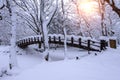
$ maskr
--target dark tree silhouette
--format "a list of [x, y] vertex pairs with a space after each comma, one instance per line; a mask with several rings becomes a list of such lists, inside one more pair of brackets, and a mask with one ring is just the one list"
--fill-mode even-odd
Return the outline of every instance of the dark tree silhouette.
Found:
[[[4, 8], [5, 7], [4, 3], [0, 8], [0, 10]], [[2, 16], [0, 12], [0, 20], [2, 20]]]
[[116, 6], [115, 1], [116, 0], [111, 0], [111, 3], [110, 0], [104, 0], [112, 7], [113, 11], [115, 11], [118, 15], [120, 18], [120, 9]]

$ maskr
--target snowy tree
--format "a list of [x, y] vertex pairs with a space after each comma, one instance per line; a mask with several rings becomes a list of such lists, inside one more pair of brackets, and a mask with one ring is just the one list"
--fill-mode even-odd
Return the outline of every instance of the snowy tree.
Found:
[[66, 24], [66, 18], [65, 9], [65, 5], [63, 0], [61, 0], [61, 4], [60, 2], [62, 11], [61, 12], [62, 16], [60, 18], [59, 16], [61, 23], [59, 23], [59, 26], [61, 26], [63, 30], [64, 38], [64, 49], [65, 59], [67, 59], [67, 37]]
[[12, 26], [11, 31], [11, 38], [10, 45], [11, 43], [10, 52], [10, 56], [9, 54], [10, 61], [9, 65], [10, 69], [14, 69], [12, 68], [17, 67], [17, 63], [16, 52], [16, 19], [17, 15], [16, 14], [16, 9], [17, 11], [15, 4], [14, 6], [13, 1], [7, 0], [6, 0], [7, 6], [9, 10], [9, 13], [11, 17], [11, 21], [12, 23], [11, 28]]
[[34, 1], [28, 0], [18, 0], [20, 1], [16, 0], [13, 0], [19, 8], [19, 11], [17, 13], [25, 22], [30, 29], [34, 31], [37, 35], [40, 35], [42, 31], [41, 30], [40, 14], [40, 0], [32, 0]]
[[18, 0], [20, 1], [15, 0], [13, 1], [24, 11], [20, 13], [20, 12], [18, 13], [20, 17], [21, 16], [25, 21], [26, 19], [26, 24], [37, 34], [41, 34], [43, 35], [44, 45], [44, 49], [47, 54], [45, 55], [48, 55], [49, 44], [48, 43], [48, 27], [51, 22], [53, 17], [55, 14], [57, 10], [58, 0], [32, 0], [34, 1], [28, 0]]
[[[0, 10], [2, 10], [5, 6], [1, 0], [0, 4], [1, 2], [0, 6]], [[2, 16], [0, 11], [0, 20], [2, 20]]]
[[[58, 4], [58, 0], [52, 1], [54, 0], [47, 1], [49, 0], [41, 0], [40, 7], [40, 18], [42, 31], [43, 35], [44, 45], [45, 53], [43, 54], [47, 55], [45, 57], [49, 55], [49, 49], [48, 36], [48, 27], [50, 23], [52, 20], [52, 19], [54, 16], [57, 10]], [[46, 6], [48, 7], [45, 7]]]
[[118, 18], [116, 17], [118, 16], [113, 16], [114, 13], [114, 15], [118, 14], [119, 17], [119, 10], [120, 12], [119, 7], [116, 3], [118, 1], [112, 0], [98, 0], [99, 4], [99, 8], [101, 9], [99, 9], [101, 16], [101, 23], [102, 35], [105, 36], [112, 36], [114, 33], [112, 29], [113, 25], [114, 27], [113, 23], [116, 24], [112, 21]]
[[[63, 24], [62, 26], [63, 22], [62, 24], [63, 20], [63, 16], [60, 11], [57, 11], [57, 13], [54, 17], [49, 27], [49, 33], [52, 34], [64, 34], [63, 29]], [[73, 24], [72, 22], [71, 24], [72, 20], [68, 18], [67, 17], [65, 21], [66, 23], [66, 27], [67, 25], [66, 30], [68, 35], [72, 34], [73, 33], [73, 29], [72, 28]], [[65, 11], [66, 11], [66, 10], [65, 9]], [[73, 28], [74, 28], [74, 27], [73, 26]]]
[[99, 9], [101, 16], [101, 30], [102, 36], [107, 36], [107, 30], [105, 22], [104, 24], [105, 18], [105, 1], [103, 0], [99, 0], [98, 4], [99, 2]]
[[73, 12], [74, 16], [75, 14], [74, 21], [76, 21], [79, 27], [80, 28], [76, 30], [79, 30], [78, 33], [79, 31], [78, 35], [83, 36], [87, 36], [88, 38], [88, 36], [93, 38], [96, 37], [97, 37], [97, 35], [93, 33], [96, 33], [97, 31], [98, 36], [100, 34], [99, 32], [100, 28], [99, 30], [100, 20], [99, 15], [100, 17], [98, 10], [99, 9], [98, 4], [96, 0], [90, 0], [92, 1], [88, 0], [83, 1], [85, 0], [72, 0], [72, 4], [73, 3], [75, 7], [74, 10], [74, 14]]
[[64, 35], [64, 50], [65, 58], [67, 58], [66, 53], [67, 55], [67, 33], [70, 31], [72, 31], [70, 27], [71, 25], [71, 21], [68, 17], [70, 12], [67, 11], [69, 11], [69, 7], [68, 4], [64, 3], [66, 2], [62, 0], [60, 0], [59, 4], [60, 4], [58, 7], [57, 13], [55, 15], [50, 26], [48, 27], [50, 27], [49, 32], [51, 33], [60, 34], [60, 33]]
[[120, 1], [118, 0], [104, 0], [112, 7], [113, 11], [115, 11], [119, 16], [120, 18]]

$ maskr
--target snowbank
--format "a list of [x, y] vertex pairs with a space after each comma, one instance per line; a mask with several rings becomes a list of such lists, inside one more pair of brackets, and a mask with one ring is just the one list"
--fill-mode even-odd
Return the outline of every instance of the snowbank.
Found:
[[45, 62], [40, 64], [33, 68], [29, 70], [24, 71], [24, 72], [13, 79], [14, 80], [120, 80], [119, 73], [120, 75], [120, 55], [118, 51], [112, 49], [108, 49], [110, 50], [103, 53], [104, 54], [99, 54], [99, 56], [92, 56], [94, 55], [88, 56], [79, 60], [74, 60], [53, 62]]
[[[99, 53], [97, 53], [98, 56], [93, 55], [95, 54], [88, 55], [84, 57], [81, 57], [77, 60], [73, 59], [71, 60], [67, 60], [51, 62], [41, 62], [40, 57], [40, 55], [28, 55], [30, 54], [24, 55], [19, 55], [18, 58], [18, 63], [21, 71], [16, 75], [10, 76], [6, 78], [0, 78], [3, 80], [120, 80], [119, 73], [120, 75], [120, 52], [120, 47], [116, 48], [118, 49], [109, 49], [109, 47], [106, 51]], [[68, 49], [68, 54], [70, 54], [75, 55], [77, 53], [81, 54], [82, 52], [82, 51], [74, 49], [70, 49], [69, 51]], [[6, 54], [7, 58], [4, 58], [4, 55], [0, 55], [0, 65], [1, 63], [2, 62], [8, 65], [8, 57]], [[61, 52], [59, 51], [56, 53], [55, 49], [54, 51], [51, 51], [51, 53], [55, 54], [60, 53], [61, 55]], [[62, 49], [61, 49], [61, 50], [65, 51]], [[92, 52], [95, 53], [97, 52]], [[85, 51], [84, 53], [86, 53]], [[3, 69], [2, 67], [1, 69]]]

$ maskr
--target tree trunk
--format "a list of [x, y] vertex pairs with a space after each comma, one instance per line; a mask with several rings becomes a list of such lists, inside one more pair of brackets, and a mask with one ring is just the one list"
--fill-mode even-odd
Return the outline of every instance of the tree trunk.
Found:
[[44, 51], [45, 49], [44, 55], [46, 56], [44, 56], [47, 61], [49, 57], [48, 54], [49, 56], [49, 48], [48, 35], [48, 33], [47, 26], [44, 22], [42, 26], [43, 30], [43, 38], [44, 42], [43, 40], [44, 44]]
[[67, 59], [67, 38], [66, 27], [64, 27], [64, 51], [65, 59]]
[[[11, 30], [12, 28], [11, 33], [11, 39], [10, 43], [11, 43], [10, 49], [10, 53], [9, 57], [10, 61], [9, 66], [11, 70], [12, 68], [17, 66], [17, 62], [16, 53], [16, 17], [17, 17], [15, 13], [13, 11], [12, 13], [11, 20], [12, 20], [12, 24], [11, 28], [12, 26]], [[15, 8], [11, 9], [14, 10], [14, 9]]]

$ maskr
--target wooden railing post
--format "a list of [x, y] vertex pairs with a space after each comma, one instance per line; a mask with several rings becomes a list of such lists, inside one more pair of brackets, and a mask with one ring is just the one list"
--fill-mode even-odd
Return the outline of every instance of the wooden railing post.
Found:
[[41, 42], [39, 42], [38, 47], [41, 48]]
[[41, 42], [39, 37], [37, 37], [38, 41], [38, 48], [41, 48]]
[[79, 38], [79, 47], [81, 47], [81, 38]]
[[29, 37], [28, 44], [30, 44], [30, 39]]
[[71, 37], [71, 42], [72, 46], [74, 43], [74, 39], [75, 38]]
[[90, 54], [90, 40], [88, 40], [88, 54]]
[[24, 44], [24, 40], [22, 40], [22, 46]]
[[53, 40], [54, 38], [54, 43], [56, 43], [56, 37], [54, 35]]
[[41, 37], [41, 43], [44, 42], [43, 39], [43, 37]]
[[32, 39], [34, 38], [31, 38], [31, 42], [32, 44], [34, 40]]
[[25, 44], [25, 40], [24, 38], [23, 44]]
[[41, 36], [41, 41], [39, 37], [38, 36], [38, 47], [41, 48], [41, 43], [42, 45], [43, 38]]
[[100, 49], [101, 51], [106, 49], [106, 41], [105, 40], [101, 40], [100, 43]]
[[27, 38], [26, 41], [26, 45], [28, 45], [29, 40]]
[[39, 44], [39, 37], [37, 37], [37, 41]]
[[34, 37], [34, 41], [36, 44], [36, 37]]
[[61, 37], [59, 35], [59, 44], [61, 44]]

